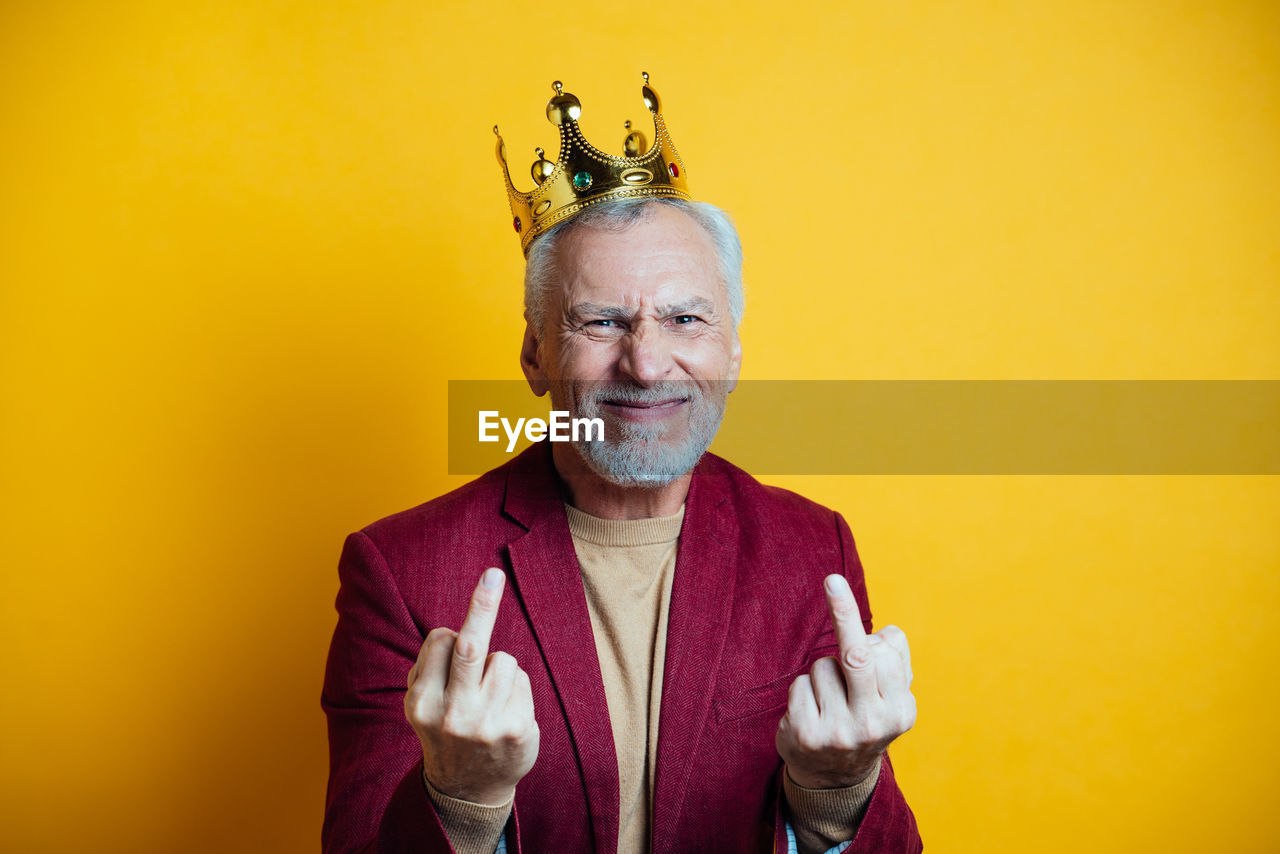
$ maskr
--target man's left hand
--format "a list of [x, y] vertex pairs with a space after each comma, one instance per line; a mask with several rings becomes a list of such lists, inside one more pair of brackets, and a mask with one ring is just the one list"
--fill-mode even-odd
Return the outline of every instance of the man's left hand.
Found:
[[916, 702], [909, 688], [913, 678], [906, 635], [896, 626], [887, 626], [870, 636], [865, 633], [855, 598], [844, 576], [832, 574], [825, 579], [824, 588], [839, 647], [839, 659], [829, 656], [817, 660], [809, 673], [800, 675], [791, 685], [787, 711], [779, 723], [775, 744], [793, 782], [808, 788], [834, 788], [852, 786], [865, 779], [876, 766], [877, 759], [893, 740], [912, 727], [916, 718]]

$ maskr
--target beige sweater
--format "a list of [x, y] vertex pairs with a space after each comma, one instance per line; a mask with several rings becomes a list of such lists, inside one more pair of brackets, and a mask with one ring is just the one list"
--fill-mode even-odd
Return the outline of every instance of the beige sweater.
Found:
[[[618, 854], [644, 854], [650, 847], [651, 808], [668, 611], [683, 509], [674, 516], [625, 521], [600, 519], [567, 505], [568, 521], [580, 566], [603, 680], [618, 760], [620, 804]], [[878, 769], [862, 783], [846, 789], [818, 790], [803, 789], [784, 776], [784, 789], [801, 852], [820, 852], [853, 836], [878, 777]], [[491, 807], [453, 799], [426, 785], [454, 849], [461, 854], [493, 854], [510, 812], [511, 802]]]

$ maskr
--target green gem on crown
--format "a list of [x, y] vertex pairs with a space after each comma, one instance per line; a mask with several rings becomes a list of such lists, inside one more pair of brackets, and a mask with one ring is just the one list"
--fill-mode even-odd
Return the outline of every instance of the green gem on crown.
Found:
[[572, 182], [575, 188], [580, 191], [589, 189], [593, 182], [591, 174], [585, 171], [581, 171], [574, 175]]

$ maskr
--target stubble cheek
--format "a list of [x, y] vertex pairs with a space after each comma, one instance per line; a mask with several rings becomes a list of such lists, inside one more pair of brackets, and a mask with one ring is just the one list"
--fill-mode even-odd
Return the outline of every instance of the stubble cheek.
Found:
[[556, 349], [551, 359], [555, 367], [555, 377], [550, 381], [553, 405], [559, 410], [577, 411], [576, 370], [580, 349], [575, 341], [573, 332], [561, 332], [556, 342]]

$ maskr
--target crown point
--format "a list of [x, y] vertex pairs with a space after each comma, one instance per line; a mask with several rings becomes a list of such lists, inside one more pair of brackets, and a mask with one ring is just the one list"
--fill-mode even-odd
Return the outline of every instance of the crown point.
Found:
[[642, 88], [642, 97], [647, 108], [653, 113], [658, 114], [661, 108], [659, 99], [657, 94], [647, 83], [648, 76], [645, 74], [646, 83]]
[[632, 124], [628, 119], [624, 124], [624, 128], [629, 131], [624, 140], [623, 146], [624, 156], [633, 158], [640, 156], [647, 147], [644, 135], [639, 131], [631, 131]]
[[535, 151], [539, 159], [535, 161], [531, 168], [531, 175], [536, 184], [540, 186], [549, 178], [556, 168], [556, 164], [546, 159], [544, 149], [537, 147]]
[[552, 82], [552, 86], [557, 95], [561, 94], [563, 89], [563, 85], [561, 81], [557, 80]]
[[498, 131], [498, 127], [495, 123], [493, 127], [496, 139], [496, 154], [500, 163], [506, 165], [506, 148], [505, 143]]
[[575, 96], [569, 93], [560, 93], [553, 97], [547, 104], [547, 117], [551, 123], [558, 126], [577, 121], [581, 114], [581, 103]]
[[642, 72], [642, 76], [646, 85], [649, 81], [649, 76], [648, 72]]

